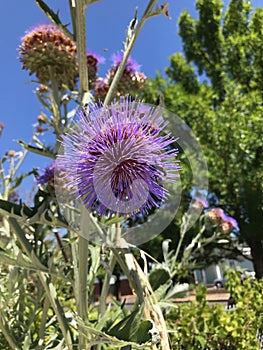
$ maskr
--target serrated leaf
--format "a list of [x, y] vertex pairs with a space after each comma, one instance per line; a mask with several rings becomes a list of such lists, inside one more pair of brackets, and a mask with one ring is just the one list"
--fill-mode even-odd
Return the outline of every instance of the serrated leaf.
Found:
[[90, 341], [90, 345], [101, 344], [111, 344], [118, 349], [121, 347], [130, 346], [134, 349], [145, 349], [150, 348], [150, 344], [137, 344], [131, 341], [127, 341], [119, 339], [116, 337], [108, 334], [104, 332], [98, 330], [93, 327], [89, 326], [83, 322], [84, 321], [79, 318], [77, 318], [77, 323], [81, 325], [82, 331], [85, 336], [84, 330], [91, 338]]
[[29, 217], [33, 214], [33, 210], [22, 203], [18, 204], [13, 203], [5, 200], [1, 200], [0, 198], [0, 209], [12, 215], [12, 216], [16, 216], [21, 218], [25, 217], [23, 216], [25, 215]]
[[159, 301], [159, 306], [162, 308], [177, 308], [178, 306], [178, 304], [173, 302], [164, 301], [160, 300], [162, 301]]
[[22, 183], [23, 179], [27, 178], [28, 177], [31, 175], [37, 175], [37, 171], [38, 170], [34, 169], [33, 170], [27, 173], [21, 175], [17, 177], [13, 180], [14, 184], [11, 189], [10, 192], [16, 188]]
[[60, 30], [68, 37], [72, 40], [74, 40], [73, 36], [70, 32], [66, 27], [67, 26], [63, 25], [58, 15], [59, 12], [55, 13], [43, 0], [36, 0], [37, 5], [41, 8], [41, 9], [51, 21], [52, 22], [57, 25]]
[[107, 333], [107, 330], [111, 328], [112, 326], [117, 320], [122, 314], [123, 316], [123, 311], [120, 306], [113, 315], [112, 312], [112, 308], [110, 304], [103, 316], [99, 320], [96, 324], [95, 327], [97, 329]]

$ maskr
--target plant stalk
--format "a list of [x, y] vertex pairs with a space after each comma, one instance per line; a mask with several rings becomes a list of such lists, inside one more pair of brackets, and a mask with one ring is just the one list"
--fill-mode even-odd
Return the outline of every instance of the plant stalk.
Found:
[[[90, 224], [89, 215], [87, 211], [84, 206], [81, 206], [81, 215], [80, 230], [81, 230], [78, 241], [78, 276], [75, 276], [76, 280], [76, 284], [77, 292], [76, 290], [77, 304], [77, 312], [80, 317], [84, 322], [88, 320], [88, 294], [87, 287], [88, 267], [89, 245], [89, 236]], [[88, 340], [83, 331], [81, 326], [79, 324], [79, 350], [89, 349]]]
[[88, 71], [87, 67], [86, 46], [86, 8], [85, 4], [83, 0], [75, 0], [76, 8], [75, 15], [76, 13], [76, 34], [75, 32], [78, 57], [79, 73], [80, 80], [81, 98], [86, 91], [87, 93], [89, 88], [88, 83]]
[[125, 50], [124, 49], [123, 59], [117, 70], [117, 71], [110, 86], [109, 90], [104, 101], [104, 106], [110, 104], [114, 96], [115, 92], [115, 91], [120, 80], [126, 65], [128, 59], [134, 46], [137, 39], [142, 29], [144, 24], [147, 19], [149, 14], [158, 1], [156, 0], [150, 0], [144, 13], [134, 33], [130, 39], [127, 46]]
[[[39, 277], [42, 284], [44, 288], [55, 313], [66, 343], [68, 350], [73, 350], [73, 345], [70, 331], [65, 315], [61, 306], [54, 286], [49, 277], [47, 273], [39, 271], [37, 271]], [[42, 265], [42, 264], [38, 257], [35, 253], [31, 245], [26, 238], [24, 232], [20, 226], [15, 218], [10, 217], [9, 220], [14, 229], [19, 242], [30, 259], [36, 264]]]

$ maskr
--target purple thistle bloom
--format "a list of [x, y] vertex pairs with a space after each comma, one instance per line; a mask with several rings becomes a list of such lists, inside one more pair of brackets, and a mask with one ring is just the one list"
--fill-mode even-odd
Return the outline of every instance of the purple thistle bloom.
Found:
[[238, 228], [238, 224], [236, 220], [232, 217], [228, 216], [224, 214], [222, 217], [223, 222], [227, 222], [228, 223], [234, 228]]
[[97, 61], [97, 63], [102, 64], [105, 62], [105, 58], [101, 56], [95, 52], [91, 50], [89, 50], [86, 52], [86, 56], [89, 57], [90, 57]]
[[109, 85], [107, 83], [105, 79], [101, 78], [97, 78], [94, 84], [94, 88], [95, 94], [98, 99], [103, 100], [105, 97], [109, 89]]
[[54, 184], [55, 166], [55, 162], [51, 162], [53, 163], [48, 167], [45, 168], [42, 175], [37, 176], [36, 179], [37, 184], [43, 185], [46, 184]]
[[108, 214], [128, 217], [137, 213], [147, 214], [153, 208], [159, 207], [162, 201], [167, 198], [168, 194], [165, 183], [174, 182], [179, 169], [178, 162], [174, 159], [178, 152], [170, 146], [175, 140], [170, 136], [162, 133], [166, 125], [157, 108], [148, 108], [139, 101], [132, 101], [128, 98], [121, 98], [119, 103], [114, 101], [110, 106], [103, 107], [98, 105], [91, 106], [89, 114], [83, 111], [79, 114], [79, 120], [63, 138], [63, 144], [66, 154], [58, 156], [56, 163], [58, 167], [63, 168], [66, 174], [65, 181], [77, 198], [82, 200], [86, 208], [95, 211], [101, 216]]
[[200, 197], [194, 197], [194, 201], [195, 201], [193, 205], [197, 207], [206, 208], [208, 208], [209, 204], [208, 204], [207, 200], [204, 199]]
[[206, 212], [205, 217], [206, 215], [207, 222], [213, 226], [217, 226], [222, 223], [222, 218], [224, 214], [223, 209], [219, 208], [213, 208]]
[[[126, 63], [125, 70], [129, 71], [130, 72], [135, 72], [139, 70], [140, 68], [140, 66], [133, 58], [129, 57]], [[112, 60], [114, 68], [117, 68], [121, 63], [123, 59], [123, 53], [119, 53], [117, 54], [113, 54], [112, 56]]]

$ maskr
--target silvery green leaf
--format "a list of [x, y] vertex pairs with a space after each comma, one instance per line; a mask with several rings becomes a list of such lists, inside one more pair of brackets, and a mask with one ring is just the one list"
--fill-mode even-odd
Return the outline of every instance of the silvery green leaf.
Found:
[[188, 283], [184, 283], [182, 284], [175, 284], [168, 292], [166, 296], [166, 300], [167, 300], [174, 297], [180, 295], [178, 294], [183, 294], [189, 289], [189, 285]]

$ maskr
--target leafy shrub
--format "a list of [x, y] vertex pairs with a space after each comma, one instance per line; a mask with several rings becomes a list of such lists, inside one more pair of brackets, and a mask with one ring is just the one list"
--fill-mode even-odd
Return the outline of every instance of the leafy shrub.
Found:
[[240, 276], [236, 271], [230, 270], [227, 274], [228, 282], [226, 287], [235, 302], [235, 308], [228, 310], [221, 304], [214, 304], [210, 305], [206, 300], [206, 289], [205, 285], [201, 284], [196, 287], [196, 300], [192, 302], [177, 304], [167, 314], [167, 320], [170, 330], [170, 338], [172, 345], [172, 349], [182, 349], [193, 350], [197, 349], [226, 350], [240, 350], [245, 349], [256, 350], [261, 348], [259, 338], [262, 333], [263, 325], [263, 300], [262, 296], [263, 284], [263, 280], [249, 280], [241, 281]]

